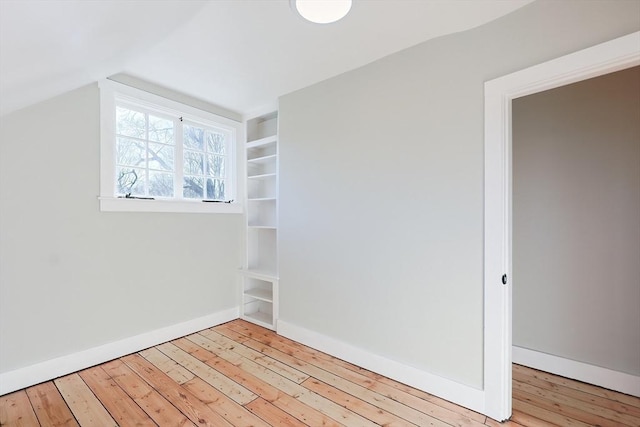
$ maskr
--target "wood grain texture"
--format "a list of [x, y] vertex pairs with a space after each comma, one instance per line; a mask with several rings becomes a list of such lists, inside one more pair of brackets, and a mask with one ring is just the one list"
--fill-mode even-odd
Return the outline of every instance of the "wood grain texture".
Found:
[[133, 371], [120, 360], [116, 360], [103, 365], [104, 370], [149, 416], [153, 421], [159, 425], [187, 426], [191, 427], [195, 426], [174, 405], [162, 397], [160, 393], [149, 385], [141, 378], [133, 373]]
[[480, 414], [285, 338], [269, 330], [241, 320], [235, 320], [80, 372], [0, 397], [0, 425], [5, 426], [211, 426], [230, 427], [305, 426], [406, 426], [475, 427], [616, 426], [640, 427], [640, 399], [518, 365], [513, 366], [513, 415], [509, 421], [500, 424]]
[[101, 366], [97, 366], [80, 372], [79, 375], [102, 403], [110, 414], [121, 427], [136, 426], [154, 426], [156, 425], [148, 415], [109, 377]]
[[54, 383], [60, 392], [71, 411], [80, 425], [98, 425], [106, 427], [111, 426], [117, 426], [116, 422], [78, 374], [73, 374], [56, 379]]
[[176, 408], [190, 419], [194, 423], [201, 426], [213, 427], [220, 426], [230, 427], [233, 426], [217, 413], [212, 410], [194, 395], [182, 387], [163, 372], [158, 369], [139, 355], [132, 355], [122, 358], [129, 368], [157, 390], [160, 395], [173, 404]]
[[55, 427], [59, 427], [63, 426], [68, 427], [79, 426], [71, 411], [65, 402], [55, 385], [51, 382], [47, 382], [26, 389], [26, 391], [34, 411], [41, 425], [45, 425]]
[[40, 425], [25, 390], [21, 390], [0, 397], [0, 425], [9, 427], [34, 426]]

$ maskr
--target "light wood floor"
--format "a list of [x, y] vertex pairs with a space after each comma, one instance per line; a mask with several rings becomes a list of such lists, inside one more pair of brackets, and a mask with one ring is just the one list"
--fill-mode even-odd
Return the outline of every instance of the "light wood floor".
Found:
[[[309, 348], [244, 321], [237, 320], [168, 343], [48, 382], [0, 397], [0, 425], [5, 426], [156, 426], [365, 426], [496, 426], [501, 425], [479, 414]], [[516, 365], [514, 369], [514, 416], [504, 426], [640, 426], [640, 399]]]

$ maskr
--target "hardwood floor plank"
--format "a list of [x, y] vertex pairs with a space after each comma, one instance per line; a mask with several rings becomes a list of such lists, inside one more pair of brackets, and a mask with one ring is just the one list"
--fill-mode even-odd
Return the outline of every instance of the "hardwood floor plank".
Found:
[[530, 402], [517, 399], [513, 399], [513, 404], [514, 414], [511, 418], [518, 422], [515, 412], [516, 410], [550, 423], [565, 427], [592, 427], [594, 426], [571, 418], [560, 413], [542, 408], [532, 404]]
[[385, 377], [381, 377], [377, 381], [420, 398], [421, 399], [432, 403], [452, 411], [457, 412], [472, 420], [476, 421], [480, 423], [485, 423], [487, 417], [484, 415], [466, 408], [461, 407], [453, 403], [415, 388]]
[[603, 427], [621, 427], [621, 422], [613, 421], [591, 413], [560, 403], [532, 394], [527, 393], [516, 389], [517, 390], [513, 390], [513, 399], [527, 402], [540, 408], [543, 408], [579, 421], [581, 421], [589, 425], [595, 425]]
[[222, 334], [223, 330], [224, 331], [223, 335], [229, 338], [238, 343], [242, 343], [248, 339], [250, 339], [249, 337], [243, 334], [234, 331], [231, 327], [237, 321], [227, 322], [227, 323], [209, 328], [209, 330]]
[[394, 413], [400, 417], [414, 424], [421, 425], [437, 425], [441, 426], [450, 425], [415, 409], [395, 401], [367, 388], [338, 377], [338, 376], [269, 346], [253, 340], [249, 340], [242, 344], [253, 348], [256, 350], [272, 356], [286, 363], [290, 363], [298, 369], [313, 377], [371, 404], [380, 408]]
[[259, 398], [246, 405], [246, 408], [266, 422], [269, 426], [304, 427], [307, 425], [281, 409], [261, 398]]
[[640, 417], [640, 409], [635, 406], [625, 404], [618, 401], [611, 400], [604, 397], [561, 385], [556, 383], [544, 380], [528, 375], [523, 375], [520, 371], [516, 369], [514, 364], [513, 377], [514, 382], [518, 382], [532, 385], [543, 389], [552, 391], [571, 398], [582, 401], [613, 410], [622, 414], [627, 414], [636, 417]]
[[634, 427], [640, 426], [640, 418], [625, 414], [620, 413], [610, 409], [569, 397], [553, 391], [547, 390], [525, 383], [513, 381], [513, 392], [517, 393], [518, 391], [534, 395], [552, 402], [555, 404], [561, 404], [575, 409], [582, 412], [607, 419], [609, 423], [615, 423], [616, 426], [623, 425]]
[[[250, 374], [254, 377], [262, 379], [266, 384], [270, 384], [290, 395], [294, 395], [301, 390], [297, 382], [293, 381], [266, 367], [255, 362], [251, 359], [241, 356], [237, 353], [232, 351], [226, 350], [207, 338], [202, 336], [191, 336], [186, 338], [191, 341], [198, 347], [205, 350], [214, 357], [218, 357], [233, 365], [241, 370]], [[214, 361], [214, 364], [223, 363], [219, 361]], [[195, 346], [190, 348], [198, 349]], [[269, 401], [265, 396], [261, 396]]]
[[44, 426], [58, 427], [65, 426], [65, 427], [78, 426], [78, 423], [66, 404], [63, 398], [53, 383], [50, 381], [25, 389], [40, 424]]
[[88, 425], [111, 426], [117, 426], [117, 423], [111, 416], [102, 404], [96, 397], [91, 390], [78, 374], [72, 374], [56, 379], [54, 383], [80, 425], [90, 426]]
[[136, 374], [120, 360], [117, 360], [101, 365], [105, 372], [159, 425], [164, 426], [196, 426], [191, 422], [181, 412]]
[[[344, 388], [336, 384], [335, 381], [347, 380], [398, 402], [402, 403], [435, 419], [444, 421], [455, 426], [480, 426], [484, 423], [420, 398], [378, 381], [379, 376], [374, 379], [348, 368], [344, 367], [342, 363], [334, 363], [338, 359], [279, 336], [271, 331], [258, 329], [253, 325], [249, 325], [245, 322], [236, 329], [252, 335], [256, 340], [283, 353], [294, 357], [316, 367], [333, 374], [332, 379], [328, 381], [326, 376], [319, 378], [317, 372], [303, 371], [306, 373], [344, 391]], [[251, 341], [247, 341], [243, 344], [247, 344]]]
[[38, 420], [31, 404], [25, 390], [21, 390], [0, 397], [0, 425], [8, 427], [26, 427], [39, 426]]
[[[224, 359], [202, 347], [187, 338], [174, 342], [178, 347], [214, 369], [226, 377], [231, 379], [264, 399], [268, 401], [274, 401], [282, 394], [277, 384], [265, 382], [242, 369], [242, 361], [233, 359], [234, 363], [232, 361]], [[282, 380], [277, 377], [277, 381]]]
[[535, 417], [527, 413], [514, 409], [511, 417], [509, 421], [517, 423], [515, 425], [521, 425], [527, 427], [558, 427], [558, 424], [554, 424]]
[[523, 425], [510, 420], [505, 421], [501, 423], [494, 420], [488, 417], [484, 424], [490, 427], [522, 427]]
[[476, 421], [457, 411], [448, 409], [424, 400], [410, 394], [378, 382], [374, 382], [369, 389], [393, 400], [404, 404], [423, 413], [427, 414], [434, 418], [444, 421], [449, 424], [454, 426], [461, 427], [465, 426], [472, 427], [479, 427], [483, 425], [483, 422]]
[[200, 426], [216, 427], [217, 426], [226, 426], [231, 427], [232, 425], [202, 402], [198, 398], [182, 387], [163, 372], [158, 369], [140, 355], [132, 355], [121, 358], [128, 367], [149, 384], [159, 393], [185, 415], [194, 423]]
[[[252, 414], [246, 407], [239, 404], [228, 397], [215, 388], [198, 377], [195, 378], [183, 384], [183, 387], [216, 412], [236, 427], [268, 427], [268, 424], [261, 419]], [[250, 401], [247, 405], [251, 405]]]
[[292, 348], [304, 351], [316, 358], [330, 361], [336, 365], [370, 378], [374, 380], [385, 378], [381, 375], [368, 370], [317, 350], [299, 343], [277, 334], [275, 332], [265, 329], [261, 330], [260, 327], [243, 320], [242, 321], [233, 323], [228, 326], [234, 327], [235, 325], [253, 335], [258, 336], [263, 336], [274, 341], [279, 342]]
[[516, 373], [556, 384], [579, 391], [622, 403], [640, 409], [640, 398], [621, 393], [575, 380], [544, 372], [520, 365], [514, 364], [513, 369], [514, 374]]
[[89, 387], [111, 415], [121, 427], [138, 426], [156, 426], [155, 422], [133, 401], [133, 399], [118, 386], [100, 366], [98, 366], [79, 372], [79, 375]]
[[248, 403], [258, 396], [230, 379], [223, 376], [219, 372], [197, 359], [178, 347], [173, 343], [166, 343], [156, 347], [165, 354], [220, 391], [228, 396], [241, 405]]
[[[242, 366], [237, 366], [210, 352], [189, 340], [183, 339], [179, 344], [183, 349], [251, 390], [262, 398], [302, 421], [312, 423], [309, 425], [342, 425], [336, 420], [345, 417], [354, 425], [368, 425], [365, 420], [360, 420], [355, 416], [332, 406], [333, 402], [327, 401], [325, 405], [319, 405], [316, 399], [308, 393], [303, 387], [280, 376], [259, 365], [251, 366], [247, 361], [238, 363]], [[253, 374], [262, 372], [267, 376], [265, 380]]]
[[194, 378], [195, 376], [192, 372], [182, 366], [167, 356], [156, 348], [151, 348], [138, 353], [143, 357], [153, 364], [179, 384], [182, 384]]
[[242, 345], [238, 345], [238, 343], [210, 329], [201, 332], [200, 334], [209, 339], [223, 348], [235, 352], [240, 355], [271, 370], [284, 377], [299, 384], [309, 378], [307, 375], [285, 364], [247, 347]]
[[[275, 381], [282, 386], [281, 389], [291, 395], [297, 396], [297, 399], [305, 402], [308, 400], [315, 403], [309, 405], [316, 407], [322, 407], [320, 411], [342, 423], [355, 426], [360, 425], [367, 426], [365, 425], [373, 426], [369, 419], [355, 415], [330, 399], [316, 393], [309, 393], [295, 381], [292, 381], [276, 372], [264, 366], [254, 362], [256, 355], [260, 355], [259, 359], [269, 358], [263, 354], [240, 345], [236, 344], [235, 347], [240, 353], [240, 347], [245, 349], [242, 353], [249, 354], [250, 358], [243, 358], [235, 365], [268, 383], [273, 384]], [[225, 359], [229, 352], [224, 347], [204, 336], [200, 335], [187, 337], [200, 346]], [[287, 372], [291, 369], [288, 365], [281, 364], [288, 367]], [[229, 363], [236, 358], [228, 359]], [[300, 373], [304, 378], [309, 376]]]
[[380, 425], [389, 426], [415, 426], [415, 424], [409, 423], [405, 420], [353, 396], [338, 389], [330, 386], [314, 378], [310, 378], [301, 384], [307, 388], [324, 397]]

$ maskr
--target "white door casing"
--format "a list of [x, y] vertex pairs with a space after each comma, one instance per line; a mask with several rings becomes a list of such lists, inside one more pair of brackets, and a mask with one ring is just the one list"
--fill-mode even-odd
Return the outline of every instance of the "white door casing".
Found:
[[[551, 89], [635, 66], [640, 64], [640, 31], [489, 81], [485, 83], [485, 129], [484, 256], [484, 380], [485, 414], [497, 420], [505, 420], [511, 416], [511, 409], [512, 286], [512, 140], [511, 101], [516, 98]], [[507, 285], [502, 284], [503, 274], [507, 276]]]

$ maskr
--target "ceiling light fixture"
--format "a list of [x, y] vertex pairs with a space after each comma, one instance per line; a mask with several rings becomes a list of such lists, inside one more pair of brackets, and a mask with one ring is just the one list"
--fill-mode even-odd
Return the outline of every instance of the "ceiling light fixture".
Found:
[[335, 22], [343, 18], [350, 11], [352, 4], [352, 0], [291, 0], [291, 4], [295, 11], [306, 20], [316, 23], [325, 24]]

